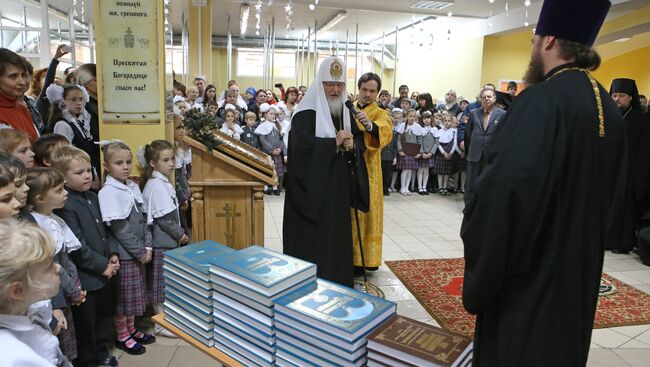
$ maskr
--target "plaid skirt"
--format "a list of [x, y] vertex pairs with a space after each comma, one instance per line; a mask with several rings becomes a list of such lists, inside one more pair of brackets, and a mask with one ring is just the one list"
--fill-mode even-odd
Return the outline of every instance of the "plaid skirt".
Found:
[[431, 158], [425, 159], [422, 158], [418, 159], [418, 167], [421, 168], [430, 168], [434, 166], [435, 161], [433, 155]]
[[119, 316], [140, 316], [144, 314], [146, 307], [145, 272], [145, 266], [137, 260], [122, 260], [120, 263], [120, 268], [117, 275], [116, 297], [115, 314]]
[[161, 248], [153, 248], [152, 261], [147, 264], [146, 275], [147, 280], [148, 302], [149, 304], [164, 303], [164, 289], [163, 268], [164, 250]]
[[[455, 174], [458, 170], [458, 162], [459, 158], [460, 158], [458, 154], [453, 154], [450, 160], [445, 159], [443, 155], [438, 152], [434, 157], [435, 161], [433, 170], [435, 175], [450, 175]], [[453, 147], [453, 142], [449, 142], [441, 145], [444, 151], [449, 152]]]
[[72, 313], [71, 306], [68, 306], [62, 310], [67, 322], [67, 329], [63, 330], [59, 333], [57, 337], [59, 341], [60, 348], [62, 352], [69, 360], [73, 360], [77, 358], [77, 347], [75, 327]]
[[419, 166], [418, 165], [418, 161], [412, 156], [399, 156], [398, 161], [397, 168], [403, 170], [417, 170]]
[[283, 177], [283, 176], [286, 171], [286, 169], [284, 161], [284, 156], [281, 154], [276, 156], [272, 155], [271, 156], [273, 160], [275, 167], [276, 173], [278, 178]]

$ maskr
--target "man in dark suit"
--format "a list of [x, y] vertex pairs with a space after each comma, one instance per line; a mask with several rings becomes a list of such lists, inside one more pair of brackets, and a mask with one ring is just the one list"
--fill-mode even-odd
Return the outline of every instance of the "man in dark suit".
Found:
[[499, 123], [505, 119], [506, 111], [500, 108], [495, 106], [496, 100], [496, 93], [493, 89], [485, 88], [481, 93], [482, 107], [471, 111], [468, 120], [464, 136], [464, 149], [467, 153], [467, 174], [464, 199], [466, 204], [469, 202], [473, 193], [473, 185], [476, 178], [481, 172], [484, 166], [494, 137], [498, 129]]

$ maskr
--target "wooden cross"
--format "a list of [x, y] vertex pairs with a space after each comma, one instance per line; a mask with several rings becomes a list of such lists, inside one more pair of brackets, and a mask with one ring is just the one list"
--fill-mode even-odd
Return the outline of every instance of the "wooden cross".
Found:
[[235, 217], [241, 217], [241, 213], [236, 212], [236, 204], [230, 204], [226, 203], [223, 208], [224, 212], [215, 214], [218, 217], [226, 217], [226, 230], [224, 234], [226, 238], [226, 244], [231, 247], [235, 247], [236, 237], [236, 226]]

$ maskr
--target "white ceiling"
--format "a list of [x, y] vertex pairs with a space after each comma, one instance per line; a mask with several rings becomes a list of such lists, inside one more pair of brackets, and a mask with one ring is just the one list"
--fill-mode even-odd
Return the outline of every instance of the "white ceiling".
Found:
[[[440, 11], [430, 11], [414, 9], [409, 6], [415, 0], [320, 0], [314, 11], [309, 10], [308, 5], [316, 0], [293, 0], [292, 31], [286, 31], [287, 22], [284, 8], [289, 0], [262, 0], [262, 31], [266, 30], [274, 17], [276, 38], [300, 39], [307, 36], [309, 26], [313, 30], [316, 21], [319, 28], [341, 10], [347, 11], [348, 15], [329, 31], [318, 35], [319, 40], [327, 40], [345, 42], [347, 35], [350, 42], [354, 42], [357, 23], [359, 28], [359, 41], [366, 42], [380, 38], [383, 32], [388, 33], [394, 31], [396, 27], [405, 27], [421, 19], [432, 16], [437, 18], [407, 29], [424, 34], [433, 34], [437, 37], [444, 37], [451, 28], [457, 40], [463, 36], [472, 37], [514, 31], [524, 29], [525, 14], [528, 10], [528, 20], [531, 31], [537, 19], [543, 0], [532, 0], [529, 8], [524, 7], [524, 0], [495, 0], [491, 5], [490, 0], [437, 0], [441, 2], [450, 2], [452, 5]], [[227, 36], [229, 28], [234, 38], [239, 37], [239, 17], [241, 4], [248, 3], [251, 7], [246, 38], [255, 38], [255, 4], [258, 0], [211, 0], [213, 19], [213, 35]], [[23, 7], [27, 10], [28, 26], [40, 27], [40, 2], [36, 0], [0, 0], [0, 14], [3, 18], [22, 19]], [[56, 29], [59, 21], [65, 19], [69, 11], [75, 11], [72, 5], [76, 3], [77, 19], [81, 17], [82, 4], [86, 21], [92, 17], [92, 5], [94, 0], [46, 0], [48, 5], [58, 11], [59, 17], [50, 17], [50, 27]], [[650, 0], [612, 0], [613, 6], [608, 16], [609, 20], [631, 11], [650, 5]], [[179, 34], [182, 29], [181, 14], [191, 6], [191, 0], [170, 0], [171, 20], [174, 31]], [[389, 45], [394, 43], [394, 36], [388, 36], [385, 43]], [[446, 15], [449, 11], [453, 13], [452, 18]], [[65, 21], [62, 29], [66, 28]]]

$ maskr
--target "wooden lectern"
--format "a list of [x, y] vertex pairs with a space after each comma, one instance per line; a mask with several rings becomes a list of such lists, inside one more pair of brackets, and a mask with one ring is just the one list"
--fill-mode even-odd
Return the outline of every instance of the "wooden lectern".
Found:
[[264, 247], [264, 185], [275, 185], [277, 180], [272, 159], [269, 155], [218, 132], [214, 132], [216, 138], [221, 143], [216, 149], [209, 151], [206, 146], [191, 138], [185, 136], [185, 142], [192, 147], [192, 176], [189, 183], [192, 194], [192, 241], [196, 242], [208, 239], [225, 244], [235, 249], [240, 249], [255, 244]]

